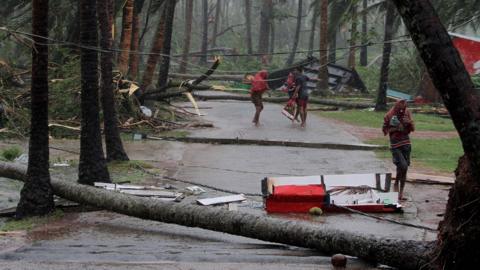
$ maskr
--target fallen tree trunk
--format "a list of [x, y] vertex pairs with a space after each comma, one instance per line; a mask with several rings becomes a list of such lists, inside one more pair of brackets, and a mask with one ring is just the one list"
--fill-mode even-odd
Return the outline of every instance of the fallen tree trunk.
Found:
[[[233, 81], [240, 82], [244, 80], [244, 75], [212, 75], [207, 78], [207, 80], [216, 81]], [[202, 75], [192, 74], [191, 74], [169, 73], [169, 77], [175, 79], [187, 80], [194, 79], [195, 79]]]
[[[144, 219], [154, 220], [167, 223], [172, 223], [190, 227], [196, 227], [267, 241], [302, 247], [315, 249], [327, 254], [340, 253], [351, 255], [371, 261], [409, 270], [418, 269], [429, 261], [428, 255], [434, 242], [426, 242], [380, 238], [372, 236], [354, 234], [331, 229], [322, 228], [317, 224], [300, 221], [285, 220], [261, 215], [182, 203], [167, 202], [118, 193], [58, 179], [52, 177], [51, 182], [55, 194], [66, 199], [82, 204], [89, 205], [119, 213]], [[22, 180], [26, 178], [26, 166], [19, 164], [0, 162], [0, 177]]]
[[[343, 101], [323, 99], [309, 98], [308, 102], [312, 104], [327, 105], [342, 107], [354, 109], [359, 109], [372, 108], [376, 105], [373, 103], [359, 103]], [[246, 95], [208, 95], [194, 94], [194, 98], [195, 97], [201, 100], [232, 100], [249, 101], [251, 100], [250, 96]], [[267, 102], [280, 103], [286, 103], [289, 98], [287, 97], [264, 97], [263, 100]]]

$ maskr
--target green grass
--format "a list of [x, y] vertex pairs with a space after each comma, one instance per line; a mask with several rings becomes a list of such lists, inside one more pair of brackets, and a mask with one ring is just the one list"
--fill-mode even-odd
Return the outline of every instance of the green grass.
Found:
[[[384, 112], [365, 111], [355, 110], [350, 110], [346, 111], [324, 112], [318, 112], [321, 116], [335, 119], [346, 122], [350, 124], [361, 126], [379, 128], [379, 133], [383, 124]], [[447, 118], [443, 118], [435, 115], [417, 114], [413, 113], [413, 117], [417, 131], [456, 131], [451, 120]]]
[[57, 209], [52, 213], [45, 216], [39, 216], [26, 218], [18, 220], [12, 219], [7, 221], [0, 229], [0, 231], [9, 231], [26, 230], [30, 230], [36, 226], [43, 225], [48, 223], [59, 219], [63, 217], [64, 215], [63, 211]]
[[23, 151], [20, 147], [15, 145], [7, 148], [1, 151], [0, 156], [0, 158], [5, 160], [8, 161], [12, 161], [21, 155]]
[[[420, 139], [412, 138], [412, 148], [411, 159], [414, 163], [437, 170], [441, 172], [453, 172], [457, 166], [458, 158], [464, 153], [459, 138], [437, 139]], [[388, 137], [384, 137], [382, 138], [369, 140], [365, 143], [389, 146]], [[392, 157], [389, 149], [384, 151], [377, 151], [377, 155], [381, 158], [388, 159]]]
[[108, 163], [108, 168], [111, 175], [112, 181], [115, 183], [126, 183], [124, 182], [133, 183], [137, 183], [142, 182], [146, 178], [150, 176], [150, 175], [146, 173], [143, 169], [147, 170], [151, 173], [161, 174], [162, 170], [156, 168], [147, 162], [135, 160], [129, 161], [116, 161]]

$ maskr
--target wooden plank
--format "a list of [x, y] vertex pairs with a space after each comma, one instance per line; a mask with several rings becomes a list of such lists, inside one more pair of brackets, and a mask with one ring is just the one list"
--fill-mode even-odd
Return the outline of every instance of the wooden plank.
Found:
[[241, 194], [238, 195], [233, 195], [218, 197], [212, 198], [198, 199], [197, 202], [202, 205], [212, 205], [228, 203], [233, 202], [237, 202], [246, 200], [247, 199]]

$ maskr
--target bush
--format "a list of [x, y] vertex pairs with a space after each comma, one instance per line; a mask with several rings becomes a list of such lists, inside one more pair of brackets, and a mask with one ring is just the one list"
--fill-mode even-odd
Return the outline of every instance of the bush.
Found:
[[3, 150], [1, 153], [1, 157], [6, 160], [10, 161], [14, 161], [13, 160], [21, 155], [23, 151], [20, 147], [17, 146], [13, 146]]

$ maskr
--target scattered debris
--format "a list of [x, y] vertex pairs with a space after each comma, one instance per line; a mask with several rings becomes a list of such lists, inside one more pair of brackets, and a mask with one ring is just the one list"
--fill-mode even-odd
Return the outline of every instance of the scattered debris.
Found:
[[310, 176], [288, 177], [273, 177], [262, 179], [262, 193], [265, 199], [265, 208], [268, 213], [285, 213], [289, 212], [310, 213], [315, 212], [314, 208], [320, 208], [324, 211], [336, 212], [341, 211], [345, 207], [364, 212], [400, 212], [403, 206], [398, 203], [398, 192], [390, 192], [391, 180], [391, 174], [375, 174], [326, 175]]
[[207, 192], [204, 189], [198, 186], [190, 186], [185, 188], [186, 190], [191, 192], [193, 195], [197, 195]]
[[154, 186], [145, 186], [137, 185], [123, 184], [109, 183], [95, 182], [94, 185], [96, 187], [103, 188], [107, 190], [117, 191], [121, 193], [138, 196], [145, 197], [150, 197], [158, 199], [162, 199], [166, 200], [179, 202], [179, 201], [183, 200], [184, 196], [182, 193], [173, 192], [171, 191], [167, 191], [163, 188]]
[[218, 197], [212, 198], [198, 199], [197, 201], [199, 204], [207, 206], [208, 205], [215, 205], [228, 203], [233, 202], [237, 202], [246, 200], [246, 199], [243, 194], [238, 194], [240, 195], [233, 195]]
[[323, 214], [323, 210], [321, 208], [317, 207], [312, 207], [311, 209], [310, 207], [309, 214], [313, 215], [318, 216]]
[[24, 154], [26, 153], [22, 154], [19, 157], [15, 158], [15, 162], [22, 164], [23, 164], [27, 165], [28, 163], [28, 154]]
[[151, 109], [147, 108], [149, 107], [144, 106], [140, 106], [140, 109], [143, 114], [147, 117], [152, 117], [153, 114], [152, 113]]
[[55, 167], [68, 167], [71, 165], [67, 163], [53, 163], [54, 164], [51, 166]]

